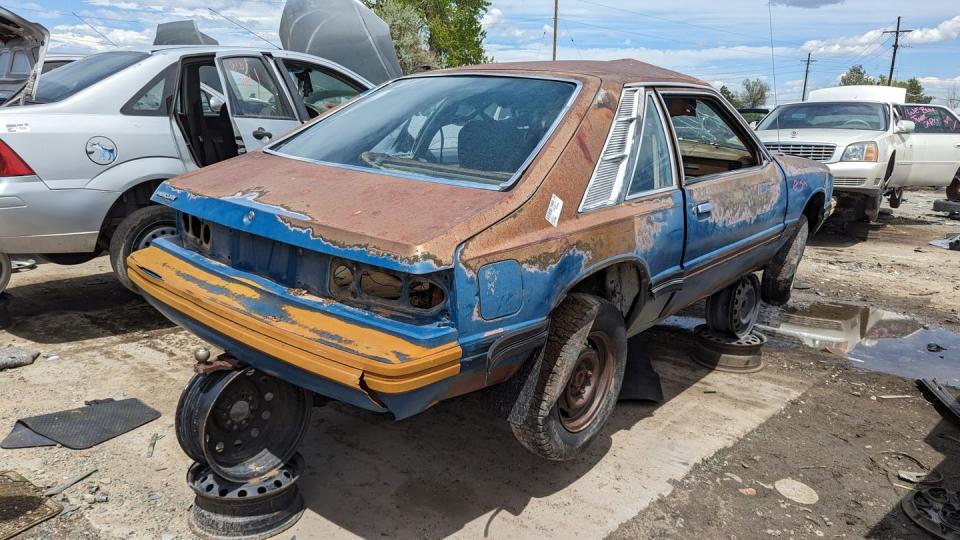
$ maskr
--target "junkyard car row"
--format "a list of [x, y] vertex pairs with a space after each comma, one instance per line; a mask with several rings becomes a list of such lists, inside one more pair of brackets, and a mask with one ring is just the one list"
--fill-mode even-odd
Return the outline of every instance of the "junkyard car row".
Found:
[[403, 420], [453, 397], [489, 388], [499, 394], [505, 418], [521, 444], [546, 460], [572, 460], [601, 431], [617, 402], [627, 366], [627, 340], [705, 298], [709, 330], [735, 341], [750, 336], [761, 303], [786, 304], [807, 242], [840, 202], [861, 217], [875, 220], [884, 194], [896, 208], [907, 185], [960, 186], [960, 120], [948, 109], [906, 105], [901, 97], [852, 98], [821, 93], [808, 102], [778, 106], [753, 130], [709, 83], [634, 60], [489, 64], [372, 81], [341, 64], [291, 51], [200, 45], [116, 51], [87, 56], [32, 80], [0, 110], [0, 292], [10, 274], [9, 255], [37, 254], [54, 263], [77, 264], [106, 252], [119, 279], [171, 320], [223, 351], [217, 358], [198, 350], [197, 374], [184, 390], [177, 408], [176, 433], [186, 455], [228, 481], [242, 483], [261, 478], [290, 460], [305, 432], [313, 400], [336, 400]]

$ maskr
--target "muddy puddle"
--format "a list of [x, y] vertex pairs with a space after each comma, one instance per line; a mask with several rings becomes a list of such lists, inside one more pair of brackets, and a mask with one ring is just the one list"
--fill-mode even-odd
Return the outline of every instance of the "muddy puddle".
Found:
[[[758, 329], [773, 339], [775, 346], [798, 344], [844, 356], [861, 368], [889, 373], [908, 378], [933, 378], [951, 386], [960, 387], [960, 333], [933, 327], [926, 327], [908, 316], [877, 308], [838, 303], [816, 303], [804, 306], [788, 306], [782, 309], [764, 306], [758, 322]], [[689, 316], [675, 316], [667, 319], [663, 324], [691, 330], [704, 321], [700, 318]]]

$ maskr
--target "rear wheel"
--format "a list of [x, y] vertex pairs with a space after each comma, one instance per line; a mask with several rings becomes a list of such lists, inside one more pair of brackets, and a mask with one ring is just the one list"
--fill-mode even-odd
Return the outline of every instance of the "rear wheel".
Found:
[[153, 205], [136, 210], [126, 217], [117, 228], [110, 241], [110, 261], [114, 272], [119, 281], [127, 288], [134, 292], [139, 292], [127, 275], [126, 259], [133, 252], [150, 246], [155, 239], [177, 235], [174, 211], [166, 206]]
[[758, 316], [760, 304], [760, 284], [758, 278], [752, 273], [744, 276], [735, 283], [715, 293], [708, 298], [706, 304], [706, 322], [711, 329], [717, 332], [729, 334], [739, 338], [749, 335], [752, 330]]
[[621, 388], [626, 362], [626, 335], [623, 317], [614, 305], [608, 301], [591, 295], [576, 293], [570, 295], [555, 311], [551, 319], [550, 336], [546, 345], [540, 373], [531, 375], [538, 377], [533, 403], [521, 424], [510, 424], [517, 439], [532, 452], [547, 459], [559, 461], [572, 459], [597, 436], [613, 411]]
[[947, 199], [951, 201], [960, 202], [960, 171], [959, 169], [951, 183], [946, 189], [946, 193]]

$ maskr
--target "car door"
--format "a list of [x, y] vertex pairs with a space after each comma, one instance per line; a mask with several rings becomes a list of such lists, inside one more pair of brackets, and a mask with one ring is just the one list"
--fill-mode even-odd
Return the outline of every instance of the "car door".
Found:
[[243, 53], [218, 53], [217, 62], [222, 75], [229, 113], [237, 128], [247, 151], [259, 148], [271, 140], [299, 126], [300, 122], [284, 86], [279, 83], [276, 71], [271, 68], [262, 55]]
[[717, 96], [710, 92], [681, 91], [664, 92], [663, 96], [673, 125], [683, 170], [683, 189], [685, 196], [686, 240], [683, 262], [683, 290], [677, 295], [676, 304], [683, 305], [708, 295], [753, 269], [770, 255], [783, 228], [786, 209], [786, 191], [785, 178], [777, 165], [771, 160], [748, 128]]
[[960, 166], [960, 123], [952, 112], [940, 107], [928, 105], [907, 104], [897, 106], [902, 118], [914, 122], [914, 131], [905, 136], [906, 143], [910, 150], [909, 172], [903, 185], [910, 186], [945, 186], [950, 184]]
[[368, 89], [370, 85], [338, 71], [332, 67], [294, 58], [275, 58], [276, 66], [282, 75], [286, 86], [295, 103], [300, 118], [305, 121], [316, 117], [328, 110], [336, 107]]

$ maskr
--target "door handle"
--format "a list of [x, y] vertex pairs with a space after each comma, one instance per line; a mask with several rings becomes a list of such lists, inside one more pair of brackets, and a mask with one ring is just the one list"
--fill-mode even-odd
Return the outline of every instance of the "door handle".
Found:
[[258, 127], [252, 134], [255, 138], [262, 141], [264, 138], [269, 139], [273, 137], [272, 133], [267, 131], [262, 127]]
[[705, 202], [697, 205], [694, 208], [694, 212], [698, 218], [702, 218], [710, 215], [713, 209], [713, 205], [709, 202]]

